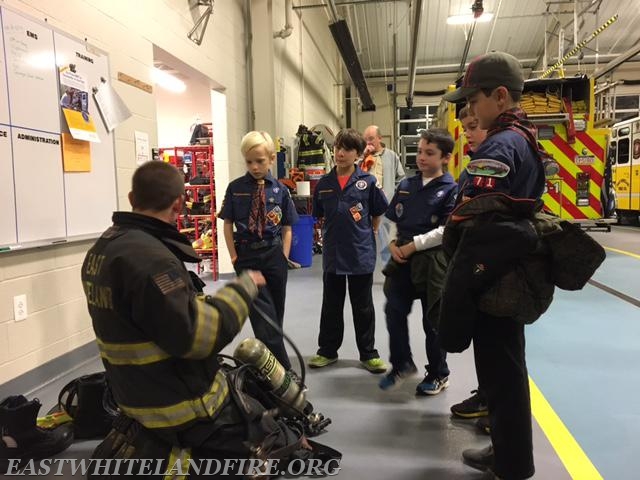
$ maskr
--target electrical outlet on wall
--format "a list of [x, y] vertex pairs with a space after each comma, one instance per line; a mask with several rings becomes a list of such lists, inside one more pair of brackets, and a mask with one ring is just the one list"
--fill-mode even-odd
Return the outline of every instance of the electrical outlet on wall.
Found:
[[15, 321], [21, 321], [26, 319], [28, 315], [26, 294], [14, 296], [14, 315]]

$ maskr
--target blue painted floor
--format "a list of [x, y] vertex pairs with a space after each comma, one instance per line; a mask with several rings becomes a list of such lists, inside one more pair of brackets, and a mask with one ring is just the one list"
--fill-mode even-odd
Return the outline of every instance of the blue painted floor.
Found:
[[[636, 299], [640, 299], [640, 260], [617, 252], [607, 251], [607, 259], [594, 275], [593, 279], [603, 284], [613, 288], [624, 294]], [[637, 236], [640, 236], [640, 228]]]
[[[622, 480], [638, 479], [635, 462], [640, 452], [640, 344], [640, 308], [588, 284], [579, 292], [556, 291], [556, 298], [548, 312], [527, 330], [529, 373], [566, 426], [605, 479]], [[607, 251], [607, 258], [595, 276], [595, 280], [634, 298], [640, 299], [640, 260], [629, 256]], [[615, 245], [619, 232], [596, 236], [603, 245]], [[640, 228], [637, 233], [640, 239]]]

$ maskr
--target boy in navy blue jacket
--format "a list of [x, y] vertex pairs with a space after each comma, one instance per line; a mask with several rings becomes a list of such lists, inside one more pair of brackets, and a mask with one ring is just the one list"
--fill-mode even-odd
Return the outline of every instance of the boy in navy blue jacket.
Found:
[[334, 146], [336, 167], [319, 181], [315, 189], [313, 201], [313, 215], [324, 219], [323, 232], [323, 297], [317, 355], [309, 359], [309, 366], [315, 368], [325, 367], [337, 361], [339, 349], [343, 340], [344, 322], [343, 313], [347, 281], [352, 309], [357, 345], [362, 366], [372, 373], [383, 373], [387, 369], [375, 348], [375, 313], [372, 295], [373, 273], [375, 268], [376, 254], [375, 234], [388, 204], [382, 189], [377, 187], [376, 177], [362, 171], [355, 163], [362, 154], [366, 144], [360, 133], [352, 129], [344, 129], [337, 134]]
[[[472, 396], [458, 403], [451, 406], [451, 411], [454, 416], [467, 419], [479, 417], [486, 417], [488, 414], [486, 395], [482, 388], [478, 385], [477, 390], [472, 390]], [[487, 130], [480, 127], [478, 119], [470, 113], [468, 106], [463, 106], [458, 113], [458, 118], [462, 125], [463, 131], [468, 143], [468, 152], [471, 157], [485, 140], [487, 136]], [[464, 168], [460, 174], [458, 181], [458, 187], [461, 192], [470, 181], [468, 172]], [[476, 423], [483, 433], [488, 430], [484, 427], [487, 423], [486, 418]], [[463, 196], [459, 196], [460, 202]]]
[[446, 130], [432, 129], [422, 132], [417, 151], [418, 174], [401, 181], [385, 215], [397, 224], [397, 239], [391, 242], [390, 248], [395, 268], [386, 270], [388, 277], [385, 283], [385, 292], [387, 299], [385, 310], [390, 340], [390, 360], [393, 368], [381, 379], [379, 386], [384, 390], [390, 390], [400, 385], [405, 378], [416, 373], [418, 369], [413, 362], [408, 333], [408, 318], [414, 299], [420, 298], [423, 314], [423, 326], [426, 337], [425, 345], [428, 362], [424, 379], [417, 387], [417, 395], [436, 395], [449, 385], [449, 370], [446, 360], [446, 352], [440, 348], [437, 332], [428, 316], [427, 292], [417, 290], [412, 279], [412, 256], [417, 252], [437, 247], [441, 244], [444, 225], [455, 204], [458, 186], [452, 176], [443, 170], [449, 161], [454, 145], [452, 137]]
[[[515, 199], [539, 200], [543, 193], [545, 184], [545, 160], [536, 143], [536, 129], [518, 105], [524, 86], [524, 78], [520, 62], [512, 55], [501, 52], [491, 52], [474, 59], [468, 67], [460, 87], [444, 96], [444, 100], [457, 103], [467, 101], [471, 115], [478, 119], [480, 128], [489, 130], [486, 138], [474, 153], [467, 169], [469, 180], [461, 191], [463, 198], [473, 198], [479, 195], [501, 192]], [[479, 383], [485, 392], [488, 404], [492, 444], [483, 449], [471, 449], [463, 451], [463, 462], [480, 470], [489, 470], [499, 478], [510, 480], [520, 480], [532, 477], [535, 472], [533, 453], [530, 392], [526, 361], [524, 324], [510, 317], [496, 317], [478, 310], [473, 334], [474, 356]], [[481, 167], [488, 164], [500, 166], [505, 175], [497, 175]]]
[[275, 146], [269, 133], [261, 131], [251, 131], [244, 136], [241, 143], [241, 150], [244, 157], [247, 173], [229, 183], [218, 218], [224, 219], [224, 236], [234, 268], [238, 274], [246, 270], [260, 271], [266, 279], [266, 286], [261, 287], [250, 311], [250, 320], [255, 336], [268, 347], [285, 369], [291, 370], [291, 364], [285, 347], [282, 333], [271, 326], [255, 306], [282, 327], [284, 317], [288, 268], [287, 260], [290, 250], [292, 235], [292, 225], [298, 221], [298, 216], [287, 188], [271, 175], [270, 169], [275, 160]]

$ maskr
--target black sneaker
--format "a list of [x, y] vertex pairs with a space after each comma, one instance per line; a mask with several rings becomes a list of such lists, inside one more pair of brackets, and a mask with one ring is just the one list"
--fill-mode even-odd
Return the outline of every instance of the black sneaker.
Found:
[[479, 430], [480, 432], [484, 434], [489, 435], [491, 430], [489, 416], [483, 416], [485, 417], [481, 417], [476, 420], [475, 425]]
[[418, 369], [412, 361], [411, 363], [405, 366], [402, 370], [393, 368], [386, 374], [383, 377], [379, 382], [379, 388], [383, 390], [388, 391], [393, 390], [397, 388], [403, 383], [406, 378], [416, 374]]
[[454, 416], [465, 418], [474, 418], [486, 416], [488, 415], [488, 408], [486, 403], [477, 390], [474, 390], [470, 393], [474, 394], [460, 403], [453, 405], [450, 410]]
[[493, 467], [494, 459], [494, 454], [492, 444], [482, 449], [469, 449], [462, 451], [463, 463], [478, 470], [485, 471], [489, 470]]
[[447, 388], [449, 385], [449, 377], [437, 377], [427, 373], [421, 383], [417, 385], [416, 390], [416, 395], [421, 396], [431, 396], [439, 394], [442, 390]]

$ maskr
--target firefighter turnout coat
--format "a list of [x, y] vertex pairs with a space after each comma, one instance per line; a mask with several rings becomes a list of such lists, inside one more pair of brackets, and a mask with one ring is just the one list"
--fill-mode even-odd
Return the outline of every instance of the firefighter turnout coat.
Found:
[[185, 237], [169, 224], [151, 217], [134, 213], [115, 212], [112, 225], [88, 252], [82, 267], [82, 281], [100, 352], [114, 398], [123, 412], [174, 445], [181, 442], [182, 434], [195, 424], [213, 421], [228, 401], [229, 390], [225, 376], [219, 368], [216, 354], [232, 340], [241, 329], [257, 290], [251, 278], [246, 273], [211, 296], [198, 293], [183, 262], [198, 262], [199, 258]]

